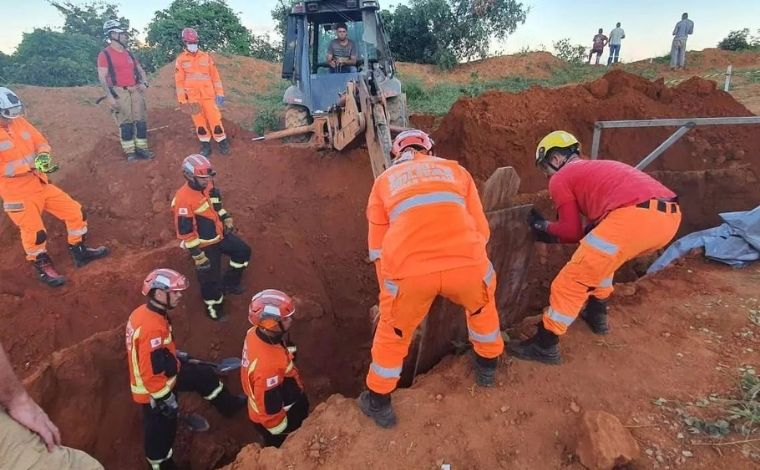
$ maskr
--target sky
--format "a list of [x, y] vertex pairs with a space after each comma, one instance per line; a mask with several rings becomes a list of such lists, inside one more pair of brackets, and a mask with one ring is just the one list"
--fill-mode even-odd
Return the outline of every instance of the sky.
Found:
[[[503, 43], [494, 43], [492, 52], [514, 53], [527, 48], [552, 50], [552, 42], [568, 37], [573, 44], [591, 45], [592, 36], [602, 27], [606, 34], [620, 21], [627, 35], [621, 46], [621, 59], [628, 62], [669, 53], [673, 27], [685, 10], [695, 23], [694, 34], [688, 39], [687, 48], [697, 50], [714, 46], [732, 30], [748, 27], [754, 31], [760, 30], [760, 1], [756, 0], [564, 0], [524, 0], [523, 3], [531, 8], [525, 24], [518, 26], [517, 31]], [[19, 7], [20, 0], [0, 0], [0, 9], [3, 13], [3, 25], [0, 29], [0, 51], [11, 54], [20, 41], [24, 32], [30, 32], [36, 27], [60, 27], [63, 23], [63, 17], [44, 0], [23, 0], [23, 8]], [[273, 24], [270, 13], [276, 0], [228, 0], [228, 4], [240, 14], [243, 24], [257, 34], [273, 31]], [[107, 0], [119, 4], [121, 14], [130, 19], [133, 27], [143, 31], [157, 9], [167, 8], [171, 0], [130, 0], [126, 2]], [[404, 0], [379, 0], [382, 8], [409, 2]], [[72, 0], [76, 3], [89, 3], [86, 1]]]

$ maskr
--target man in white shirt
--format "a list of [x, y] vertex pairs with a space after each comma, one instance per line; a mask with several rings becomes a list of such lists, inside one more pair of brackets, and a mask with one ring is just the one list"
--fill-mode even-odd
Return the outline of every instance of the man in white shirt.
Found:
[[619, 54], [621, 45], [621, 41], [625, 36], [625, 31], [621, 28], [621, 24], [622, 23], [618, 22], [613, 30], [611, 30], [609, 37], [609, 49], [608, 66], [613, 63], [617, 63], [619, 59]]
[[671, 63], [670, 61], [671, 70], [680, 69], [684, 68], [685, 62], [686, 44], [688, 36], [692, 34], [694, 25], [693, 21], [688, 19], [688, 13], [682, 13], [682, 20], [677, 23], [673, 31], [673, 38], [671, 50]]

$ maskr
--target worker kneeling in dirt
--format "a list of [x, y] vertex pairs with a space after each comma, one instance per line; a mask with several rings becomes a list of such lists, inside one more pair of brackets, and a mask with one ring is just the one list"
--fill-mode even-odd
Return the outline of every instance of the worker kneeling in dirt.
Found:
[[[537, 211], [532, 211], [528, 222], [541, 242], [581, 243], [574, 255], [553, 281], [550, 292], [550, 305], [545, 311], [534, 336], [524, 341], [509, 343], [508, 348], [515, 357], [552, 364], [560, 363], [559, 339], [580, 313], [595, 334], [608, 334], [606, 302], [612, 293], [614, 272], [624, 263], [640, 255], [660, 249], [669, 243], [677, 232], [681, 219], [681, 213], [675, 193], [645, 173], [621, 162], [610, 160], [586, 160], [580, 158], [580, 144], [574, 136], [564, 131], [554, 131], [539, 141], [536, 153], [536, 163], [549, 178], [549, 194], [558, 211], [559, 217], [556, 222], [549, 222]], [[584, 231], [581, 216], [585, 217], [589, 224]]]
[[249, 306], [249, 320], [253, 327], [248, 330], [245, 340], [242, 355], [241, 380], [243, 389], [248, 398], [248, 412], [249, 416], [261, 433], [266, 446], [280, 446], [289, 434], [299, 428], [309, 413], [309, 405], [299, 373], [294, 363], [296, 351], [296, 347], [288, 338], [288, 333], [294, 318], [295, 309], [293, 301], [286, 293], [272, 289], [267, 289], [254, 295]]
[[[241, 294], [243, 290], [240, 284], [243, 273], [249, 263], [251, 251], [248, 245], [233, 232], [237, 231], [232, 217], [222, 206], [221, 192], [213, 182], [214, 171], [210, 162], [205, 156], [194, 154], [185, 158], [182, 164], [182, 171], [187, 182], [177, 192], [171, 204], [174, 216], [177, 236], [181, 241], [181, 246], [187, 249], [195, 262], [202, 297], [206, 306], [207, 315], [214, 320], [222, 319], [224, 294]], [[221, 278], [222, 254], [230, 257], [229, 268]]]
[[47, 234], [42, 218], [42, 213], [47, 212], [66, 223], [69, 250], [77, 267], [83, 266], [93, 260], [106, 256], [109, 251], [106, 247], [88, 248], [84, 243], [84, 238], [88, 231], [86, 217], [80, 204], [56, 186], [49, 182], [48, 175], [58, 170], [50, 155], [51, 147], [41, 133], [22, 116], [24, 106], [17, 95], [7, 88], [0, 87], [0, 184], [0, 197], [3, 202], [3, 208], [13, 223], [19, 227], [27, 260], [31, 261], [41, 281], [52, 287], [62, 286], [66, 280], [56, 270], [46, 248]]
[[476, 380], [480, 386], [493, 386], [498, 358], [503, 353], [503, 344], [495, 302], [496, 274], [485, 253], [490, 231], [475, 184], [470, 174], [456, 162], [435, 157], [430, 152], [434, 143], [425, 132], [411, 129], [398, 135], [392, 146], [393, 164], [375, 180], [367, 205], [369, 258], [375, 262], [379, 286], [379, 319], [372, 348], [372, 360], [366, 380], [369, 390], [362, 393], [358, 400], [361, 410], [380, 426], [389, 427], [395, 424], [396, 418], [391, 406], [391, 394], [400, 378], [403, 362], [415, 332], [435, 298], [440, 295], [465, 308], [470, 341], [474, 345]]
[[218, 143], [220, 152], [225, 155], [230, 152], [230, 146], [222, 124], [222, 116], [219, 108], [224, 102], [224, 92], [220, 76], [212, 58], [208, 53], [199, 50], [199, 36], [196, 30], [192, 28], [183, 28], [181, 36], [186, 49], [175, 60], [175, 80], [177, 100], [191, 115], [195, 128], [197, 137], [201, 143], [201, 149], [199, 153], [206, 157], [210, 155], [212, 151], [210, 142], [213, 134], [214, 140]]
[[148, 302], [132, 311], [126, 326], [126, 340], [127, 356], [133, 401], [143, 406], [145, 455], [152, 470], [174, 469], [172, 447], [176, 432], [179, 406], [175, 392], [195, 391], [208, 400], [224, 417], [231, 417], [245, 406], [244, 397], [232, 395], [221, 382], [212, 367], [187, 362], [183, 364], [178, 357], [168, 313], [177, 306], [184, 290], [188, 287], [188, 279], [174, 270], [162, 268], [153, 271], [144, 279], [141, 293], [148, 297]]

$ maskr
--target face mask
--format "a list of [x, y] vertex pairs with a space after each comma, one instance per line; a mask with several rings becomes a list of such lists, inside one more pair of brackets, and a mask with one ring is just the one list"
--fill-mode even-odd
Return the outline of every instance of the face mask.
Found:
[[187, 50], [192, 53], [194, 53], [198, 51], [198, 44], [187, 44]]

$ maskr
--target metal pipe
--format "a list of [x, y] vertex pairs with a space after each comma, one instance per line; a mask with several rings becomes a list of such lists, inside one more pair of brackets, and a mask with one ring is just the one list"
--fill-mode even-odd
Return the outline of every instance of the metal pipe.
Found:
[[730, 125], [753, 124], [760, 124], [760, 116], [753, 116], [749, 117], [728, 117], [706, 118], [657, 119], [643, 120], [598, 121], [595, 125], [604, 128], [624, 128], [647, 127], [672, 126], [682, 126], [692, 122], [695, 125]]
[[673, 134], [656, 148], [646, 157], [636, 165], [636, 169], [641, 170], [645, 168], [690, 130], [696, 126], [692, 123], [687, 123], [674, 132]]
[[593, 139], [592, 140], [591, 158], [595, 161], [598, 157], [598, 153], [600, 144], [601, 134], [602, 127], [601, 127], [599, 122], [597, 122], [594, 127]]
[[724, 91], [727, 92], [729, 91], [732, 73], [732, 66], [730, 63], [727, 68], [726, 77], [724, 87]]

